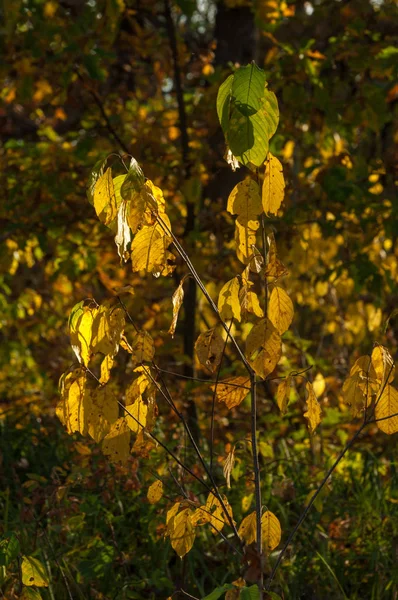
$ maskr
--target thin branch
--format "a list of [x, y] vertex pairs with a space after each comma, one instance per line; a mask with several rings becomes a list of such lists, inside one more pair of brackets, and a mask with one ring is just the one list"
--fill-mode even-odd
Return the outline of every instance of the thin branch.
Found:
[[[213, 473], [213, 459], [214, 437], [214, 431], [215, 409], [215, 405], [217, 389], [217, 385], [218, 385], [221, 368], [223, 358], [225, 353], [228, 340], [228, 335], [225, 340], [220, 362], [219, 363], [217, 371], [212, 400], [211, 416], [210, 439], [210, 472]], [[231, 319], [229, 327], [229, 333], [233, 323], [233, 319]]]
[[252, 445], [253, 463], [255, 490], [256, 531], [256, 542], [257, 552], [260, 563], [260, 572], [258, 582], [260, 600], [263, 598], [263, 567], [262, 544], [262, 533], [261, 522], [262, 512], [261, 489], [261, 480], [257, 441], [257, 398], [256, 375], [252, 373], [251, 378], [251, 431]]

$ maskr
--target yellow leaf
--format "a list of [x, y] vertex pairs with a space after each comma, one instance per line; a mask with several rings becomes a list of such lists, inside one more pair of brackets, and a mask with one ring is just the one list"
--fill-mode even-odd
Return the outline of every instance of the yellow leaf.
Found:
[[324, 378], [322, 374], [318, 373], [315, 377], [313, 383], [313, 388], [315, 393], [318, 398], [323, 394], [326, 388], [326, 383]]
[[61, 398], [56, 407], [56, 414], [67, 430], [70, 435], [77, 431], [84, 435], [87, 433], [87, 412], [91, 407], [91, 391], [86, 389], [86, 373], [81, 369], [77, 369], [62, 376], [60, 382], [60, 392]]
[[112, 357], [108, 355], [109, 356], [105, 356], [105, 357], [101, 363], [101, 367], [100, 384], [104, 384], [108, 382], [110, 378], [110, 372], [114, 364], [114, 361]]
[[241, 539], [245, 541], [247, 545], [248, 545], [255, 541], [257, 536], [256, 535], [256, 514], [257, 513], [253, 512], [244, 518], [238, 530], [238, 534]]
[[285, 185], [282, 166], [280, 162], [276, 157], [269, 153], [264, 165], [266, 166], [262, 191], [262, 202], [264, 211], [267, 215], [271, 214], [276, 216], [284, 198], [284, 191]]
[[92, 354], [99, 352], [105, 355], [109, 355], [113, 358], [117, 354], [122, 334], [123, 334], [125, 325], [124, 311], [120, 308], [116, 308], [115, 310], [111, 310], [104, 306], [100, 306], [95, 314], [92, 326], [91, 350]]
[[112, 462], [118, 462], [125, 463], [129, 457], [130, 449], [130, 430], [125, 419], [122, 417], [112, 424], [111, 429], [102, 442], [102, 450], [104, 454], [108, 456]]
[[286, 413], [288, 403], [290, 398], [291, 383], [292, 377], [288, 376], [285, 380], [281, 382], [278, 386], [276, 394], [276, 398], [278, 406], [282, 414]]
[[173, 518], [173, 528], [170, 534], [171, 545], [178, 555], [181, 558], [189, 552], [193, 545], [196, 534], [194, 527], [191, 520], [192, 512], [190, 508], [184, 509]]
[[231, 477], [231, 473], [233, 469], [235, 461], [235, 445], [230, 452], [227, 455], [224, 461], [223, 468], [223, 474], [226, 480], [227, 486], [229, 490], [231, 487], [230, 479]]
[[139, 396], [134, 403], [126, 406], [125, 419], [129, 429], [135, 433], [138, 433], [142, 428], [146, 426], [147, 419], [148, 407], [143, 400], [141, 396]]
[[[391, 385], [387, 384], [383, 392], [377, 401], [375, 411], [375, 419], [378, 420], [377, 423], [378, 428], [389, 435], [398, 432], [398, 391]], [[378, 419], [384, 419], [379, 421]]]
[[265, 276], [268, 277], [279, 278], [289, 273], [286, 268], [283, 264], [277, 257], [277, 250], [274, 235], [275, 234], [271, 233], [267, 235], [268, 248], [267, 257], [267, 263], [265, 271]]
[[[213, 493], [210, 493], [207, 499], [205, 508], [208, 515], [208, 521], [213, 528], [213, 532], [221, 531], [227, 521], [228, 523], [228, 517], [225, 513], [220, 501]], [[223, 495], [222, 498], [225, 507], [230, 517], [232, 518], [232, 509], [225, 495]]]
[[94, 189], [93, 200], [95, 210], [100, 221], [106, 225], [108, 225], [117, 218], [118, 210], [111, 168], [108, 168], [104, 174], [97, 181]]
[[248, 264], [253, 256], [253, 248], [256, 243], [256, 231], [248, 227], [245, 227], [240, 224], [238, 220], [236, 220], [235, 225], [235, 232], [234, 237], [236, 244], [236, 253], [239, 260], [244, 264]]
[[183, 303], [184, 293], [183, 287], [184, 279], [183, 279], [174, 293], [172, 297], [173, 309], [173, 315], [172, 322], [169, 329], [168, 333], [174, 337], [174, 335], [177, 323], [179, 313], [182, 303]]
[[105, 386], [101, 386], [92, 391], [89, 405], [86, 411], [87, 433], [97, 442], [101, 441], [110, 430], [113, 423], [118, 419], [119, 411], [117, 400], [110, 390]]
[[213, 391], [216, 390], [216, 397], [219, 402], [224, 402], [229, 409], [239, 405], [246, 397], [250, 392], [250, 379], [245, 376], [238, 376], [226, 379], [222, 381], [216, 386], [212, 386]]
[[262, 536], [262, 541], [263, 551], [267, 553], [271, 551], [276, 548], [279, 544], [281, 539], [281, 528], [280, 523], [277, 517], [270, 511], [266, 511], [262, 516], [261, 520]]
[[153, 195], [152, 191], [151, 182], [147, 181], [142, 187], [139, 192], [136, 192], [132, 197], [129, 206], [129, 212], [127, 218], [129, 226], [134, 234], [144, 225], [151, 226], [155, 223], [158, 212], [158, 207], [157, 202]]
[[82, 302], [73, 307], [69, 320], [69, 329], [71, 345], [80, 363], [84, 364], [87, 367], [92, 356], [91, 343], [93, 323], [97, 313], [97, 309], [86, 306], [85, 307]]
[[253, 252], [252, 248], [256, 241], [256, 232], [259, 227], [258, 215], [262, 214], [262, 207], [258, 183], [247, 177], [244, 181], [238, 183], [232, 191], [228, 200], [227, 210], [232, 214], [238, 215], [236, 220], [235, 237], [237, 245], [237, 256], [243, 263], [247, 264], [249, 258]]
[[150, 368], [148, 367], [139, 366], [134, 369], [134, 373], [140, 373], [140, 375], [135, 379], [133, 381], [126, 390], [126, 394], [125, 399], [126, 404], [133, 404], [136, 399], [143, 394], [152, 383], [150, 377]]
[[240, 286], [238, 278], [234, 277], [224, 285], [220, 292], [218, 300], [218, 309], [223, 320], [227, 320], [234, 318], [239, 321], [241, 320], [241, 310], [239, 298], [239, 294]]
[[44, 566], [39, 560], [30, 556], [23, 556], [21, 566], [22, 577], [22, 581], [23, 585], [27, 586], [48, 587], [49, 583], [48, 577]]
[[260, 377], [265, 378], [273, 371], [279, 361], [281, 354], [281, 338], [274, 326], [268, 318], [263, 318], [252, 328], [246, 339], [246, 356], [250, 362], [253, 369]]
[[365, 380], [360, 371], [357, 371], [344, 382], [342, 390], [343, 392], [344, 401], [350, 408], [354, 418], [370, 404], [366, 400], [366, 396], [363, 389], [363, 384]]
[[269, 302], [268, 317], [275, 327], [279, 334], [283, 334], [289, 327], [292, 321], [294, 313], [293, 303], [284, 289], [276, 285], [272, 290]]
[[240, 224], [245, 227], [249, 226], [252, 229], [257, 229], [259, 225], [258, 220], [258, 216], [263, 212], [258, 184], [252, 178], [246, 178], [246, 179], [238, 183], [233, 189], [228, 199], [227, 209], [229, 213], [238, 215]]
[[167, 511], [166, 518], [166, 526], [165, 537], [169, 535], [173, 530], [174, 523], [174, 519], [176, 515], [178, 512], [180, 506], [180, 502], [178, 502], [174, 504], [172, 508]]
[[117, 247], [120, 258], [126, 262], [129, 257], [128, 246], [131, 241], [131, 231], [127, 219], [128, 203], [123, 200], [118, 209], [117, 214], [117, 230], [115, 238], [115, 243]]
[[[152, 226], [143, 226], [141, 230], [136, 234], [131, 245], [131, 254], [133, 271], [145, 271], [152, 274], [156, 277], [162, 275], [167, 276], [173, 271], [174, 267], [171, 263], [175, 258], [173, 254], [167, 250], [172, 241], [171, 237], [165, 234], [160, 224], [158, 223]], [[164, 214], [161, 219], [166, 220], [166, 216]], [[170, 225], [167, 219], [167, 224]]]
[[241, 311], [243, 319], [246, 319], [247, 313], [253, 314], [261, 319], [265, 315], [260, 305], [258, 295], [254, 292], [250, 291], [251, 286], [254, 284], [248, 279], [248, 275], [246, 274], [248, 267], [242, 274], [242, 285], [239, 292], [239, 299], [241, 307]]
[[304, 418], [305, 416], [308, 420], [309, 429], [313, 435], [316, 428], [321, 421], [321, 409], [311, 383], [307, 381], [306, 385], [307, 397], [307, 412], [304, 413]]
[[162, 481], [158, 480], [156, 480], [156, 481], [152, 483], [148, 489], [147, 496], [148, 500], [150, 504], [154, 504], [156, 503], [162, 498], [163, 494], [163, 485]]
[[222, 356], [225, 344], [221, 336], [215, 328], [213, 328], [204, 333], [200, 334], [195, 344], [195, 349], [200, 363], [212, 372], [216, 370], [221, 361]]
[[131, 346], [132, 360], [134, 364], [140, 364], [146, 361], [151, 362], [153, 358], [155, 353], [155, 349], [154, 345], [153, 340], [149, 333], [143, 330], [140, 330], [134, 334], [132, 339]]
[[372, 365], [376, 374], [376, 378], [382, 390], [386, 382], [391, 383], [394, 378], [395, 367], [393, 359], [390, 353], [384, 346], [377, 344], [373, 350], [371, 357]]

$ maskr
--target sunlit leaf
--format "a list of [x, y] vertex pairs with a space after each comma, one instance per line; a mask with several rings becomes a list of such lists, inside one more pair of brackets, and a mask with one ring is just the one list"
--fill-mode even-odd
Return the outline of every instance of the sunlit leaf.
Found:
[[393, 359], [390, 353], [384, 346], [377, 344], [372, 352], [371, 359], [372, 365], [374, 369], [376, 374], [376, 378], [380, 386], [382, 390], [386, 382], [391, 383], [394, 378], [395, 367]]
[[95, 185], [93, 195], [93, 203], [98, 217], [105, 225], [109, 225], [116, 217], [118, 211], [111, 168], [108, 168], [104, 174], [99, 178]]
[[143, 400], [141, 396], [138, 396], [133, 404], [126, 405], [125, 418], [127, 424], [131, 431], [138, 433], [142, 427], [145, 427], [146, 425], [148, 410], [148, 406]]
[[109, 457], [112, 462], [118, 462], [125, 463], [129, 457], [130, 451], [130, 439], [131, 433], [126, 421], [123, 417], [112, 424], [111, 429], [102, 442], [102, 450], [105, 455]]
[[177, 323], [179, 312], [182, 305], [184, 296], [184, 292], [183, 287], [184, 279], [183, 279], [174, 293], [172, 297], [173, 311], [173, 315], [172, 322], [169, 329], [168, 333], [174, 336], [175, 331]]
[[241, 523], [238, 530], [239, 537], [246, 542], [247, 546], [248, 545], [255, 541], [256, 537], [256, 513], [252, 511], [252, 513], [245, 517]]
[[283, 334], [289, 327], [292, 321], [294, 314], [294, 309], [292, 301], [284, 289], [278, 286], [275, 286], [272, 291], [270, 296], [268, 310], [268, 317], [275, 327], [279, 334]]
[[271, 277], [277, 279], [289, 273], [286, 268], [283, 264], [277, 257], [277, 250], [275, 240], [273, 233], [267, 235], [268, 246], [267, 259], [267, 264], [265, 270], [265, 277]]
[[48, 587], [49, 583], [48, 575], [43, 564], [37, 559], [31, 556], [23, 556], [21, 565], [22, 581], [23, 585], [27, 586]]
[[128, 206], [126, 201], [123, 201], [118, 209], [117, 214], [117, 230], [115, 238], [115, 242], [117, 247], [120, 258], [126, 262], [129, 257], [128, 247], [131, 241], [131, 231], [128, 223], [127, 216]]
[[152, 483], [148, 489], [147, 496], [148, 500], [150, 504], [154, 504], [158, 502], [162, 498], [163, 494], [163, 484], [161, 480], [156, 480], [156, 481]]
[[64, 375], [60, 381], [60, 392], [61, 398], [56, 407], [56, 414], [67, 430], [70, 435], [77, 431], [84, 435], [87, 433], [87, 413], [91, 407], [91, 391], [86, 388], [87, 381], [86, 374], [82, 369], [77, 369]]
[[80, 363], [81, 363], [88, 367], [92, 353], [91, 344], [93, 323], [97, 313], [97, 308], [85, 306], [83, 301], [73, 307], [69, 319], [69, 330], [71, 345]]
[[85, 415], [87, 426], [87, 433], [97, 442], [101, 441], [110, 430], [113, 423], [118, 419], [119, 413], [119, 409], [117, 401], [114, 395], [107, 386], [100, 386], [91, 392], [90, 401], [87, 406]]
[[224, 402], [229, 409], [239, 405], [246, 397], [250, 392], [250, 379], [246, 376], [236, 376], [238, 377], [233, 377], [220, 381], [217, 386], [212, 386], [212, 390], [216, 389], [216, 397], [219, 402]]
[[262, 203], [264, 211], [267, 215], [277, 215], [279, 209], [284, 199], [284, 191], [285, 185], [282, 166], [279, 160], [269, 152], [268, 156], [265, 162], [265, 171], [262, 189]]
[[131, 254], [133, 271], [145, 271], [152, 274], [157, 277], [161, 275], [169, 275], [175, 267], [171, 264], [174, 260], [174, 255], [167, 250], [172, 241], [171, 237], [166, 235], [160, 224], [157, 223], [152, 226], [143, 226], [137, 233], [131, 245]]
[[217, 111], [227, 144], [232, 154], [243, 164], [251, 163], [258, 167], [262, 164], [268, 152], [268, 141], [275, 131], [279, 120], [279, 113], [277, 101], [275, 95], [266, 89], [267, 85], [264, 71], [252, 63], [236, 70], [219, 88], [217, 100]]
[[288, 376], [285, 380], [281, 382], [278, 386], [276, 394], [276, 398], [278, 406], [282, 414], [286, 412], [290, 397], [290, 394], [292, 377]]
[[120, 308], [112, 310], [104, 306], [100, 306], [96, 311], [92, 326], [91, 350], [93, 354], [100, 352], [105, 355], [109, 355], [113, 357], [117, 354], [121, 338], [124, 331], [125, 323], [124, 311]]
[[263, 318], [252, 328], [246, 340], [246, 356], [249, 360], [254, 370], [260, 377], [265, 378], [273, 371], [279, 361], [281, 354], [281, 338], [274, 326], [268, 318]]
[[191, 520], [192, 512], [190, 508], [184, 509], [175, 516], [172, 521], [172, 530], [170, 533], [170, 537], [171, 545], [178, 555], [181, 558], [187, 554], [191, 549], [195, 540], [196, 532]]
[[312, 435], [321, 421], [321, 408], [314, 391], [311, 383], [307, 381], [306, 385], [307, 397], [307, 411], [303, 414], [308, 420], [308, 425]]
[[262, 538], [262, 543], [264, 552], [270, 552], [276, 548], [279, 544], [281, 539], [281, 528], [280, 523], [277, 517], [270, 511], [266, 511], [262, 516], [261, 520]]
[[232, 448], [232, 449], [227, 455], [224, 461], [223, 466], [223, 474], [226, 480], [227, 486], [229, 490], [231, 487], [230, 478], [231, 480], [231, 473], [233, 469], [235, 461], [235, 447]]
[[216, 328], [213, 328], [201, 334], [200, 334], [195, 344], [195, 349], [200, 363], [212, 372], [216, 370], [221, 361], [225, 343], [221, 336]]
[[241, 320], [241, 310], [239, 298], [239, 294], [240, 286], [238, 278], [234, 277], [224, 285], [220, 292], [218, 300], [218, 309], [223, 320], [227, 320], [234, 318], [239, 321]]
[[379, 399], [377, 401], [375, 411], [375, 418], [377, 421], [377, 425], [380, 430], [390, 435], [391, 434], [398, 432], [398, 391], [391, 385], [387, 384]]
[[143, 330], [139, 330], [133, 334], [131, 341], [132, 360], [134, 364], [140, 364], [144, 362], [151, 362], [153, 358], [155, 353], [155, 349], [153, 340], [151, 336], [148, 332]]

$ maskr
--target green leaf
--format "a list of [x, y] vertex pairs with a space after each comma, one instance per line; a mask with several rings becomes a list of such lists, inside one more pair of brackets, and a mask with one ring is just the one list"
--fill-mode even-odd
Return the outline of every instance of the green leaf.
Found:
[[26, 587], [23, 590], [22, 594], [19, 598], [19, 600], [42, 600], [42, 597], [39, 591], [32, 588]]
[[259, 600], [260, 598], [259, 590], [257, 585], [254, 585], [250, 587], [245, 587], [241, 589], [239, 598], [243, 600]]
[[11, 533], [3, 538], [0, 542], [0, 566], [4, 566], [7, 567], [18, 555], [20, 551], [20, 547], [19, 542], [17, 538], [14, 533]]
[[205, 597], [202, 598], [202, 600], [218, 600], [226, 591], [234, 589], [234, 586], [231, 584], [225, 584], [222, 586], [220, 586], [213, 590], [210, 594]]
[[277, 101], [275, 95], [267, 90], [267, 83], [264, 71], [253, 63], [247, 66], [237, 69], [220, 87], [217, 99], [217, 110], [220, 122], [229, 148], [238, 161], [245, 165], [251, 163], [256, 166], [260, 166], [264, 161], [267, 155], [269, 146], [269, 140], [275, 132], [279, 121], [279, 113]]

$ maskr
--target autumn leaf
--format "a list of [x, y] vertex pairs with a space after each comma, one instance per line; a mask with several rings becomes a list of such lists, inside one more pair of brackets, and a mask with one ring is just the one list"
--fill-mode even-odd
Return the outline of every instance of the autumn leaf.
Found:
[[276, 398], [278, 406], [282, 414], [285, 414], [289, 402], [290, 396], [291, 385], [292, 377], [288, 376], [285, 380], [281, 382], [278, 386], [276, 394]]
[[112, 310], [104, 306], [100, 306], [97, 310], [93, 319], [90, 345], [92, 354], [99, 352], [112, 358], [117, 354], [122, 334], [123, 334], [125, 325], [124, 311], [120, 308]]
[[49, 583], [48, 575], [44, 566], [39, 560], [31, 556], [23, 556], [21, 564], [22, 581], [23, 585], [27, 586], [48, 587]]
[[85, 414], [87, 433], [97, 442], [101, 441], [110, 430], [113, 423], [118, 419], [119, 413], [119, 409], [117, 401], [113, 393], [109, 390], [107, 386], [100, 386], [91, 392], [89, 402]]
[[85, 306], [83, 301], [74, 306], [70, 314], [69, 321], [69, 330], [71, 345], [80, 363], [84, 364], [87, 368], [89, 364], [92, 354], [91, 343], [93, 323], [97, 313], [97, 308]]
[[61, 397], [56, 408], [56, 414], [69, 433], [79, 432], [85, 436], [87, 432], [87, 413], [91, 407], [91, 391], [87, 389], [87, 378], [84, 369], [76, 369], [73, 371], [65, 374], [61, 377], [59, 389]]
[[321, 421], [321, 409], [318, 401], [312, 386], [311, 382], [306, 382], [307, 400], [307, 410], [304, 414], [304, 417], [308, 419], [308, 425], [312, 435]]
[[112, 367], [113, 367], [114, 363], [114, 361], [112, 357], [108, 355], [103, 360], [101, 364], [101, 368], [100, 381], [101, 384], [105, 384], [109, 381]]
[[283, 174], [283, 169], [279, 160], [269, 152], [267, 159], [265, 162], [265, 171], [264, 180], [262, 188], [262, 201], [264, 212], [268, 215], [270, 214], [277, 215], [279, 209], [283, 201], [285, 184]]
[[247, 545], [248, 545], [255, 541], [257, 536], [256, 535], [256, 514], [257, 513], [253, 512], [245, 517], [241, 523], [238, 530], [238, 534], [241, 539], [245, 541]]
[[234, 277], [223, 286], [220, 292], [218, 300], [218, 309], [223, 320], [228, 320], [234, 318], [238, 321], [241, 321], [241, 310], [239, 298], [239, 294], [240, 286], [238, 278]]
[[144, 174], [135, 158], [131, 157], [128, 171], [123, 181], [120, 191], [121, 196], [124, 200], [128, 200], [132, 201], [136, 196], [142, 189], [145, 183], [145, 178]]
[[172, 507], [172, 508], [167, 511], [166, 518], [166, 525], [165, 536], [169, 536], [173, 529], [173, 521], [180, 507], [181, 502], [176, 502]]
[[278, 332], [282, 335], [289, 327], [292, 321], [294, 314], [294, 309], [292, 301], [284, 289], [278, 286], [275, 286], [272, 291], [269, 299], [268, 316]]
[[265, 277], [271, 277], [277, 279], [288, 274], [288, 270], [283, 264], [277, 257], [277, 250], [276, 245], [275, 238], [273, 233], [269, 233], [267, 236], [268, 249], [267, 256], [267, 263], [265, 269]]
[[274, 326], [268, 318], [263, 318], [252, 328], [246, 339], [246, 356], [250, 362], [256, 374], [265, 379], [275, 368], [281, 356], [281, 338]]
[[169, 534], [172, 547], [176, 552], [180, 558], [186, 555], [191, 549], [195, 540], [196, 532], [191, 520], [192, 510], [188, 508], [185, 508], [175, 516], [172, 518], [172, 529]]
[[135, 400], [133, 404], [126, 405], [125, 409], [125, 419], [129, 429], [135, 433], [138, 433], [142, 428], [146, 426], [147, 417], [148, 411], [148, 406], [139, 395]]
[[375, 420], [376, 418], [378, 428], [389, 435], [398, 432], [398, 391], [391, 385], [387, 384], [379, 399], [377, 400], [375, 410]]
[[183, 278], [180, 283], [178, 287], [174, 293], [172, 297], [173, 311], [173, 315], [172, 322], [169, 329], [168, 333], [174, 338], [174, 335], [177, 323], [179, 312], [182, 305], [184, 296], [184, 292], [183, 288], [184, 278]]
[[175, 256], [167, 250], [173, 239], [166, 234], [158, 222], [151, 226], [144, 226], [137, 232], [131, 245], [131, 255], [133, 272], [142, 271], [152, 274], [156, 277], [162, 275], [166, 276], [172, 273], [174, 267], [173, 263]]
[[215, 371], [220, 363], [224, 349], [225, 343], [223, 339], [215, 327], [201, 334], [200, 334], [195, 344], [195, 350], [200, 363], [205, 367], [207, 367], [211, 372]]
[[108, 225], [115, 220], [118, 211], [112, 175], [112, 169], [108, 168], [102, 176], [96, 182], [93, 191], [93, 202], [96, 213], [101, 222]]
[[229, 409], [239, 405], [246, 397], [250, 392], [250, 379], [246, 376], [236, 376], [238, 377], [233, 377], [220, 381], [216, 386], [212, 386], [213, 392], [215, 389], [218, 402], [224, 402]]
[[151, 362], [153, 359], [155, 353], [155, 349], [153, 340], [150, 334], [143, 330], [139, 330], [133, 334], [131, 342], [131, 348], [132, 360], [134, 364], [140, 364], [144, 362]]
[[262, 207], [258, 184], [250, 178], [247, 178], [243, 181], [238, 183], [232, 191], [228, 199], [227, 210], [232, 214], [236, 214], [237, 218], [235, 224], [235, 236], [237, 247], [237, 256], [244, 264], [248, 264], [248, 260], [252, 253], [252, 248], [256, 241], [256, 232], [259, 227], [258, 215], [262, 213]]
[[393, 359], [390, 353], [384, 346], [377, 344], [372, 352], [371, 358], [372, 366], [375, 372], [376, 378], [378, 382], [381, 390], [383, 388], [386, 382], [391, 383], [394, 378], [395, 367]]
[[223, 474], [226, 480], [228, 490], [229, 489], [231, 488], [230, 477], [231, 479], [231, 473], [233, 469], [235, 461], [235, 446], [233, 446], [232, 450], [228, 453], [224, 461], [223, 466]]
[[130, 430], [125, 419], [122, 417], [112, 424], [111, 429], [102, 442], [102, 450], [105, 455], [109, 457], [112, 462], [118, 462], [125, 463], [129, 457], [130, 449]]
[[148, 489], [147, 496], [148, 500], [150, 504], [154, 504], [158, 502], [162, 498], [163, 494], [163, 484], [161, 480], [156, 480], [156, 481], [152, 483]]
[[262, 538], [262, 544], [264, 552], [268, 553], [273, 550], [279, 545], [281, 538], [281, 528], [280, 523], [277, 517], [270, 511], [266, 511], [262, 516], [261, 520]]
[[146, 182], [142, 187], [139, 192], [136, 192], [132, 198], [130, 203], [128, 217], [128, 223], [134, 235], [143, 225], [152, 226], [156, 221], [158, 210], [158, 206], [156, 200], [153, 195], [149, 182]]
[[117, 230], [115, 238], [115, 242], [118, 250], [118, 253], [121, 259], [126, 262], [129, 258], [128, 247], [132, 239], [131, 232], [127, 218], [128, 206], [127, 201], [122, 201], [117, 213]]

